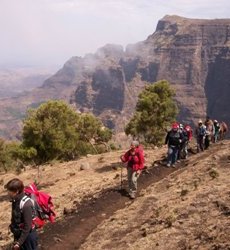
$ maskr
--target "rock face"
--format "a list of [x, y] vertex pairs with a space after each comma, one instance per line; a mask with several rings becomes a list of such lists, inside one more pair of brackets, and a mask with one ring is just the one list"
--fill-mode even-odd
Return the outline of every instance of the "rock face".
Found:
[[[196, 123], [199, 118], [204, 119], [207, 114], [215, 119], [224, 120], [230, 123], [230, 113], [226, 111], [230, 103], [228, 96], [230, 92], [230, 19], [203, 20], [191, 19], [175, 16], [166, 16], [159, 21], [155, 32], [144, 41], [133, 45], [128, 45], [125, 51], [118, 45], [107, 45], [99, 50], [94, 54], [88, 54], [84, 58], [74, 57], [67, 61], [63, 68], [45, 82], [42, 87], [13, 99], [7, 99], [0, 102], [1, 109], [0, 113], [1, 117], [9, 118], [0, 123], [0, 129], [5, 137], [9, 137], [11, 130], [7, 131], [15, 120], [14, 114], [23, 114], [28, 107], [35, 107], [48, 99], [63, 99], [72, 104], [79, 110], [83, 112], [92, 112], [103, 120], [106, 125], [118, 132], [123, 131], [124, 125], [128, 122], [134, 111], [138, 95], [145, 85], [163, 79], [168, 80], [176, 90], [176, 98], [180, 111], [178, 119], [184, 122]], [[21, 123], [17, 123], [16, 131]]]
[[176, 99], [179, 105], [180, 109], [179, 119], [188, 122], [196, 122], [197, 119], [203, 118], [208, 114], [209, 116], [230, 121], [230, 115], [225, 111], [229, 103], [226, 96], [229, 92], [229, 70], [230, 28], [230, 20], [195, 20], [183, 18], [175, 16], [167, 16], [158, 22], [156, 32], [145, 41], [131, 47], [126, 50], [131, 54], [141, 55], [141, 58], [146, 61], [148, 65], [158, 65], [157, 74], [157, 80], [166, 79], [176, 88]]

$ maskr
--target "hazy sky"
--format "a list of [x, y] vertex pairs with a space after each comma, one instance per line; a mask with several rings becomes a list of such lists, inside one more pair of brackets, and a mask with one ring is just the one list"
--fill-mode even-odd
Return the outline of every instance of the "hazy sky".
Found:
[[200, 18], [230, 18], [230, 0], [0, 0], [0, 65], [37, 65], [41, 66], [54, 65], [61, 65], [72, 56], [81, 56], [86, 53], [93, 52], [107, 43], [112, 43], [125, 45], [146, 39], [146, 37], [154, 32], [158, 20], [167, 14], [174, 14], [187, 17]]

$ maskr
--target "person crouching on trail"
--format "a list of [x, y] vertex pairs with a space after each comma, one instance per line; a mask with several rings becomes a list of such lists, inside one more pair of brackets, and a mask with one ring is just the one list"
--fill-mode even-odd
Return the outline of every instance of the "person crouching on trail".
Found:
[[121, 155], [121, 160], [123, 163], [127, 163], [128, 184], [129, 186], [129, 194], [131, 199], [135, 199], [137, 190], [137, 182], [139, 175], [140, 177], [141, 172], [144, 167], [144, 154], [142, 149], [140, 148], [139, 143], [138, 141], [133, 141], [131, 144], [130, 148], [122, 157]]
[[9, 181], [5, 186], [8, 192], [9, 197], [11, 198], [12, 204], [12, 212], [11, 223], [9, 227], [14, 236], [14, 242], [12, 248], [14, 250], [20, 249], [23, 250], [37, 250], [37, 235], [35, 227], [33, 225], [32, 221], [35, 210], [31, 200], [24, 194], [24, 185], [22, 181], [16, 178]]
[[183, 134], [180, 132], [179, 128], [179, 124], [177, 123], [173, 123], [172, 125], [172, 129], [168, 132], [165, 140], [165, 144], [168, 144], [168, 154], [167, 167], [171, 167], [169, 166], [175, 167], [175, 164], [177, 160], [179, 148], [181, 144], [183, 141]]

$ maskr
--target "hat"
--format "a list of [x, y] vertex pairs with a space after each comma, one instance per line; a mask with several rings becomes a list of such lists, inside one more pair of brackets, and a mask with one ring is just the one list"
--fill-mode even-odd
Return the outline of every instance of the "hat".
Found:
[[135, 140], [131, 142], [131, 145], [137, 147], [139, 146], [139, 141]]
[[172, 125], [172, 129], [179, 129], [179, 124], [177, 123], [173, 123]]
[[198, 124], [202, 124], [203, 123], [201, 119], [198, 121]]

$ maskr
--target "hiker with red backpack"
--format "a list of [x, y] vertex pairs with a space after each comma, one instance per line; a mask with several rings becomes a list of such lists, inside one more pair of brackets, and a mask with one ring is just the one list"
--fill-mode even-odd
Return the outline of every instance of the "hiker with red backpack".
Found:
[[26, 187], [25, 188], [22, 181], [16, 178], [14, 178], [5, 185], [9, 195], [12, 200], [12, 217], [11, 222], [10, 229], [14, 236], [14, 243], [12, 249], [33, 250], [37, 249], [37, 236], [36, 229], [43, 227], [46, 221], [54, 222], [55, 214], [53, 210], [53, 206], [52, 199], [50, 195], [46, 193], [38, 191], [36, 185], [32, 184]]
[[28, 186], [25, 187], [24, 191], [28, 199], [31, 199], [34, 205], [34, 207], [36, 211], [36, 215], [33, 219], [33, 223], [35, 224], [36, 228], [40, 228], [44, 226], [47, 221], [53, 223], [56, 215], [53, 209], [52, 197], [48, 194], [44, 192], [39, 191], [34, 183], [33, 183]]
[[143, 150], [140, 146], [138, 141], [133, 141], [131, 144], [130, 148], [125, 154], [121, 156], [121, 160], [123, 163], [127, 163], [128, 182], [129, 188], [129, 194], [131, 199], [135, 199], [137, 190], [137, 181], [144, 167], [144, 155]]
[[193, 131], [190, 125], [187, 124], [187, 126], [186, 124], [184, 128], [187, 133], [188, 137], [188, 142], [192, 142], [191, 141], [193, 137]]
[[[5, 186], [8, 192], [9, 197], [11, 198], [12, 204], [12, 212], [11, 223], [9, 227], [14, 237], [14, 242], [12, 248], [14, 250], [20, 249], [25, 250], [36, 250], [38, 245], [37, 242], [37, 234], [36, 229], [32, 222], [34, 216], [35, 218], [35, 213], [34, 206], [31, 200], [24, 201], [27, 197], [24, 192], [24, 185], [22, 181], [16, 178], [9, 181]], [[23, 207], [20, 206], [24, 203]]]

